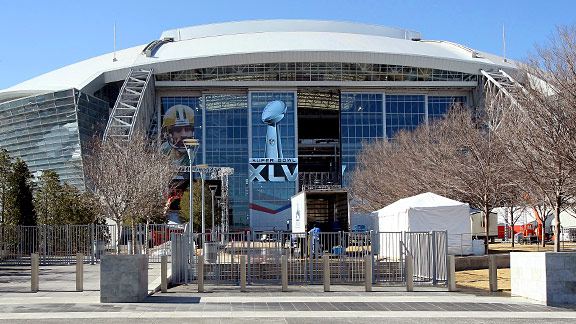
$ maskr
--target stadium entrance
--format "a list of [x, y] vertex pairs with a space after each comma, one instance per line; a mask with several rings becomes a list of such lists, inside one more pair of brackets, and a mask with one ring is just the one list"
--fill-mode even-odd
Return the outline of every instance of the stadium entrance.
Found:
[[301, 89], [298, 93], [298, 150], [299, 172], [299, 191], [304, 188], [335, 187], [341, 185], [340, 126], [339, 120], [340, 104], [340, 91], [336, 89]]

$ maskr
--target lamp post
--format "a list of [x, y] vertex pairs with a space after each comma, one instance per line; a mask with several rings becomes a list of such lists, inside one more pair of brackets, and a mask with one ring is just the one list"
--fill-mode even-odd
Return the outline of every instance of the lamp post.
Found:
[[193, 230], [194, 221], [193, 220], [193, 173], [192, 168], [196, 151], [197, 151], [199, 144], [198, 139], [184, 139], [183, 142], [186, 148], [187, 153], [189, 158], [190, 171], [189, 175], [190, 187], [190, 194], [189, 201], [190, 199], [189, 205], [190, 219], [189, 221]]
[[209, 190], [211, 191], [211, 195], [212, 201], [211, 200], [212, 214], [212, 230], [210, 231], [214, 232], [215, 228], [215, 214], [214, 210], [215, 208], [214, 206], [215, 192], [217, 188], [217, 185], [213, 184], [209, 185]]
[[204, 164], [200, 164], [196, 166], [199, 169], [201, 177], [201, 223], [202, 231], [203, 235], [206, 231], [205, 230], [205, 198], [204, 196], [205, 194], [204, 190], [205, 172], [206, 168], [208, 168], [208, 165]]

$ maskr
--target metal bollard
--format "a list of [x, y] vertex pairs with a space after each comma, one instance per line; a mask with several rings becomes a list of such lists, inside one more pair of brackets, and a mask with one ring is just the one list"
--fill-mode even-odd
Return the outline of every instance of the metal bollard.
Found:
[[497, 263], [497, 256], [495, 255], [489, 255], [489, 288], [490, 292], [494, 292], [498, 291], [498, 284]]
[[245, 255], [241, 255], [240, 258], [240, 289], [241, 293], [246, 291], [247, 277], [246, 272], [247, 274], [247, 256]]
[[38, 292], [39, 288], [39, 255], [36, 253], [32, 254], [31, 255], [31, 291], [34, 292]]
[[408, 254], [407, 254], [405, 258], [406, 274], [405, 272], [406, 280], [406, 291], [410, 292], [413, 291], [414, 287], [414, 276], [413, 278], [414, 272], [414, 267], [413, 256]]
[[371, 255], [366, 255], [364, 260], [365, 266], [365, 291], [367, 292], [371, 292], [372, 290], [372, 262]]
[[455, 256], [453, 255], [448, 255], [447, 258], [448, 281], [448, 291], [452, 292], [457, 290], [456, 289], [455, 270]]
[[76, 256], [76, 291], [83, 291], [83, 254], [81, 253], [77, 253]]
[[161, 292], [166, 294], [168, 286], [168, 281], [167, 270], [168, 256], [166, 255], [162, 255], [161, 258]]
[[199, 255], [198, 258], [198, 292], [204, 292], [204, 255]]
[[288, 268], [287, 257], [286, 255], [282, 255], [281, 258], [281, 274], [282, 288], [282, 292], [287, 292], [288, 290]]
[[324, 292], [330, 292], [330, 280], [330, 263], [329, 256], [325, 255], [324, 257], [323, 255], [323, 265], [324, 285]]

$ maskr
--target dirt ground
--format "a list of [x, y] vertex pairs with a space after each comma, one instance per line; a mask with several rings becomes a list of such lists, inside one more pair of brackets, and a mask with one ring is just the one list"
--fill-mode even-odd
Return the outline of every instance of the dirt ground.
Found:
[[[474, 270], [456, 271], [456, 280], [457, 288], [462, 291], [468, 291], [474, 293], [487, 294], [489, 291], [488, 269], [483, 269], [479, 270]], [[510, 274], [510, 268], [505, 268], [503, 269], [498, 269], [498, 284], [499, 294], [501, 294], [509, 296], [511, 291]]]
[[[515, 244], [513, 248], [511, 247], [511, 243], [507, 242], [500, 243], [494, 243], [489, 245], [490, 253], [498, 253], [521, 252], [532, 252], [549, 251], [553, 251], [554, 246], [552, 242], [549, 244], [547, 243], [545, 247], [542, 247], [541, 244]], [[576, 249], [576, 243], [570, 242], [571, 243], [565, 242], [567, 243], [562, 243], [561, 248], [563, 250], [571, 250]]]
[[[459, 290], [466, 291], [478, 294], [489, 294], [489, 279], [488, 269], [483, 269], [479, 270], [474, 270], [456, 271], [456, 283]], [[504, 243], [495, 243], [489, 245], [490, 253], [495, 254], [502, 254], [512, 252], [530, 252], [553, 251], [553, 243], [548, 244], [544, 247], [537, 244], [515, 244], [513, 249], [508, 241]], [[510, 268], [500, 268], [498, 271], [498, 290], [497, 294], [510, 295], [511, 288], [510, 277]], [[561, 246], [562, 251], [576, 251], [576, 243], [572, 242], [563, 242]]]

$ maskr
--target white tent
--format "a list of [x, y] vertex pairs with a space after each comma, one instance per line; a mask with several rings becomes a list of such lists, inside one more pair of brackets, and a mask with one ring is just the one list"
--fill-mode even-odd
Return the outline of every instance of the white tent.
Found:
[[[382, 232], [415, 232], [448, 231], [448, 253], [453, 254], [472, 254], [471, 222], [470, 217], [470, 209], [468, 204], [452, 200], [429, 192], [399, 200], [375, 212], [374, 211], [375, 230]], [[381, 253], [383, 247], [379, 245]]]

